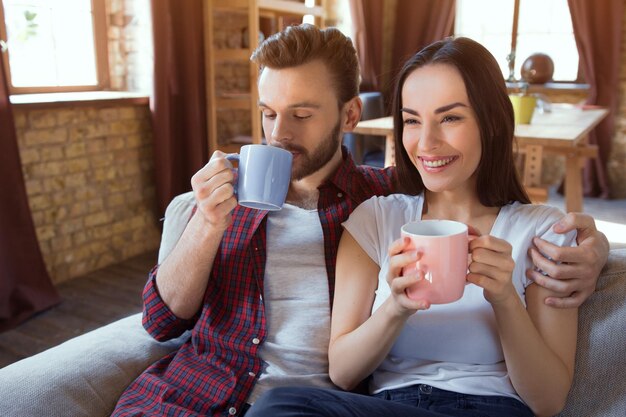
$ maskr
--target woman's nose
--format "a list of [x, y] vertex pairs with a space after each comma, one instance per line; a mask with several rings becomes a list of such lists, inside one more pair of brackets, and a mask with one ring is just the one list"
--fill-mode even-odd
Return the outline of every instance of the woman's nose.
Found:
[[418, 148], [422, 151], [426, 151], [430, 150], [435, 149], [439, 146], [439, 133], [437, 127], [426, 124], [424, 124], [421, 130], [418, 142]]

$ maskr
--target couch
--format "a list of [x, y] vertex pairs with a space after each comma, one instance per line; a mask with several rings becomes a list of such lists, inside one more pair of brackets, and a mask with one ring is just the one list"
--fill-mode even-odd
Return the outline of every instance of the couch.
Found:
[[[0, 416], [15, 417], [25, 416], [48, 417], [88, 416], [93, 417], [110, 415], [118, 397], [129, 383], [150, 364], [175, 349], [187, 339], [187, 333], [176, 340], [161, 343], [150, 338], [141, 326], [141, 314], [136, 314], [68, 341], [58, 346], [0, 369]], [[597, 290], [580, 309], [578, 345], [574, 382], [565, 409], [559, 416], [578, 417], [626, 417], [626, 249], [613, 249], [598, 282]], [[178, 239], [189, 217], [193, 202], [192, 194], [188, 193], [177, 197], [166, 210], [164, 233], [159, 254], [160, 261], [167, 255]]]

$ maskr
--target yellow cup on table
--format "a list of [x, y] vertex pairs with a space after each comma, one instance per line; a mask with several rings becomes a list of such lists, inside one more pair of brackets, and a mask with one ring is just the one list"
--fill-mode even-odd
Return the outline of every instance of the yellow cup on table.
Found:
[[531, 121], [533, 115], [537, 100], [535, 96], [531, 95], [510, 94], [509, 97], [512, 103], [514, 112], [514, 116], [515, 124], [529, 124]]

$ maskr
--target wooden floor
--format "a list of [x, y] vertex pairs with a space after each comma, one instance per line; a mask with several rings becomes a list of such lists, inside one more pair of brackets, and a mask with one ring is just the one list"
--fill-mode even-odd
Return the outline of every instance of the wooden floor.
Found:
[[83, 277], [62, 283], [57, 287], [62, 300], [60, 304], [35, 316], [14, 329], [0, 334], [0, 368], [21, 359], [38, 353], [74, 337], [140, 311], [142, 306], [141, 293], [150, 270], [156, 264], [156, 251], [135, 257], [118, 264], [90, 273]]

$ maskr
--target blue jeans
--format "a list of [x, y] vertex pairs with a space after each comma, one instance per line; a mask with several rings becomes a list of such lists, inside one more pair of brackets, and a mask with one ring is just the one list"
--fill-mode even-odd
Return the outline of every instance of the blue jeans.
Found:
[[381, 392], [373, 396], [369, 396], [347, 392], [317, 388], [299, 387], [285, 387], [273, 389], [259, 398], [246, 414], [246, 417], [404, 417], [438, 417], [451, 416], [494, 417], [533, 417], [532, 411], [523, 403], [513, 398], [498, 396], [482, 396], [461, 394], [435, 388], [428, 385], [420, 384], [409, 387]]

